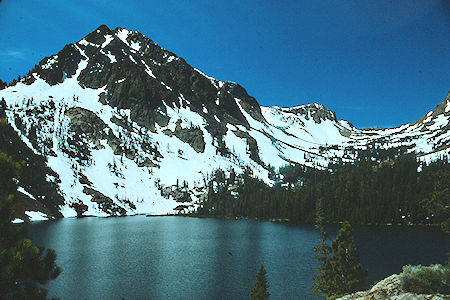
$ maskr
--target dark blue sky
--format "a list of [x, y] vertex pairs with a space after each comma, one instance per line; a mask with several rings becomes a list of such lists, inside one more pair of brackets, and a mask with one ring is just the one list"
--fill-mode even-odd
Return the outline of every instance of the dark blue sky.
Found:
[[5, 0], [0, 3], [0, 79], [6, 81], [25, 73], [42, 58], [58, 52], [65, 44], [77, 41], [102, 24], [107, 24], [111, 29], [119, 26], [140, 31], [160, 45], [184, 58], [193, 66], [218, 79], [238, 82], [263, 105], [293, 106], [317, 101], [336, 112], [338, 117], [350, 121], [357, 127], [376, 126], [392, 126], [414, 121], [441, 102], [450, 88], [450, 0], [353, 0], [255, 1], [186, 1], [176, 0], [154, 1], [49, 0], [45, 1]]

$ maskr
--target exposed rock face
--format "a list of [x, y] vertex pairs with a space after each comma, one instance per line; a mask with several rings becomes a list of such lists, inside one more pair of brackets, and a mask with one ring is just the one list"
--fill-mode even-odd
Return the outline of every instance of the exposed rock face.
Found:
[[400, 300], [440, 300], [449, 299], [449, 295], [445, 296], [441, 295], [432, 295], [416, 294], [404, 291], [401, 276], [397, 274], [395, 274], [388, 277], [374, 285], [369, 291], [365, 291], [359, 292], [336, 299], [339, 300], [383, 300], [387, 299]]
[[47, 216], [47, 218], [52, 219], [59, 218], [60, 214], [59, 213], [55, 215], [48, 207], [41, 202], [31, 198], [27, 195], [21, 192], [17, 192], [15, 195], [14, 218], [19, 218], [25, 221], [25, 222], [29, 221], [29, 216], [24, 212], [29, 211], [36, 212], [40, 212]]
[[297, 107], [291, 108], [285, 108], [285, 110], [299, 115], [304, 115], [306, 119], [312, 118], [317, 124], [319, 124], [324, 120], [326, 120], [337, 121], [335, 112], [332, 111], [327, 109], [322, 105], [317, 103], [314, 103], [310, 104]]
[[51, 85], [55, 85], [64, 81], [64, 76], [71, 77], [74, 75], [82, 58], [81, 53], [71, 44], [64, 47], [58, 54], [53, 56], [44, 58], [35, 69], [31, 70], [38, 73], [40, 77], [44, 79]]
[[250, 156], [254, 161], [258, 162], [263, 165], [263, 164], [259, 156], [259, 152], [256, 140], [246, 132], [239, 130], [234, 131], [235, 135], [246, 140], [248, 149]]
[[104, 138], [106, 135], [103, 131], [107, 126], [95, 113], [86, 109], [79, 107], [73, 107], [65, 111], [65, 115], [71, 119], [71, 123], [72, 129], [75, 133], [80, 134], [84, 134], [93, 141], [97, 141]]
[[147, 158], [146, 159], [138, 164], [139, 167], [144, 167], [155, 168], [159, 168], [159, 165], [154, 163], [154, 162]]
[[[210, 78], [188, 65], [185, 60], [162, 48], [148, 38], [137, 32], [130, 32], [120, 28], [110, 30], [107, 26], [103, 25], [78, 42], [68, 45], [56, 55], [46, 58], [40, 62], [35, 71], [51, 85], [61, 83], [65, 76], [69, 77], [73, 76], [80, 61], [89, 57], [88, 65], [81, 72], [78, 78], [82, 86], [95, 89], [105, 87], [109, 92], [102, 97], [102, 101], [113, 107], [131, 110], [131, 119], [140, 125], [153, 130], [155, 123], [161, 126], [166, 125], [168, 121], [164, 114], [165, 110], [164, 103], [173, 107], [189, 106], [191, 110], [196, 112], [209, 120], [215, 115], [220, 119], [232, 123], [249, 126], [236, 103], [235, 98], [239, 98], [244, 109], [258, 120], [264, 121], [259, 105], [255, 99], [247, 94], [244, 88], [235, 83], [223, 82]], [[208, 113], [204, 113], [203, 107], [207, 109]]]
[[[101, 210], [110, 215], [114, 216], [119, 215], [123, 215], [126, 213], [126, 209], [118, 205], [110, 198], [101, 193], [94, 189], [89, 187], [84, 187], [83, 191], [86, 195], [90, 195], [91, 196], [91, 200], [92, 202], [96, 202]], [[79, 213], [78, 209], [77, 211], [77, 215]], [[83, 212], [86, 210], [82, 210]]]
[[175, 131], [172, 133], [182, 141], [189, 144], [197, 153], [201, 153], [204, 152], [205, 147], [205, 143], [203, 137], [203, 133], [201, 129], [196, 127], [184, 128], [181, 127], [181, 122], [177, 122], [175, 130]]
[[449, 116], [450, 116], [450, 111], [447, 107], [450, 102], [450, 90], [444, 100], [440, 103], [431, 111], [427, 114], [423, 116], [417, 121], [411, 124], [426, 123], [427, 123], [427, 119], [431, 119], [440, 115]]
[[167, 199], [171, 197], [176, 201], [177, 205], [173, 210], [179, 213], [193, 206], [193, 200], [192, 196], [198, 198], [199, 194], [197, 193], [204, 194], [204, 189], [195, 190], [197, 189], [191, 190], [187, 187], [183, 187], [174, 185], [172, 186], [161, 186], [160, 189], [161, 195]]
[[88, 206], [86, 205], [81, 201], [75, 201], [77, 202], [72, 202], [70, 205], [70, 207], [74, 209], [76, 213], [77, 217], [78, 218], [79, 218], [83, 217], [85, 212], [88, 210]]

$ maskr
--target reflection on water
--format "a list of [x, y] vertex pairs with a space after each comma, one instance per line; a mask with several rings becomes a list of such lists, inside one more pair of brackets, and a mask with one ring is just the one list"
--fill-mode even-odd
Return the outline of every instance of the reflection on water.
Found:
[[[311, 293], [312, 278], [316, 273], [317, 265], [312, 248], [318, 243], [318, 235], [312, 226], [298, 226], [248, 220], [225, 220], [170, 217], [153, 217], [136, 216], [120, 218], [106, 218], [65, 219], [52, 222], [39, 222], [27, 226], [34, 243], [57, 250], [57, 263], [63, 270], [62, 274], [55, 280], [46, 285], [50, 295], [66, 299], [119, 299], [123, 297], [127, 299], [247, 299], [261, 263], [266, 267], [272, 299], [321, 299]], [[363, 266], [369, 269], [368, 284], [401, 270], [403, 264], [416, 264], [445, 263], [450, 244], [448, 237], [435, 228], [359, 227], [354, 231]], [[330, 228], [330, 233], [335, 233], [336, 229]]]

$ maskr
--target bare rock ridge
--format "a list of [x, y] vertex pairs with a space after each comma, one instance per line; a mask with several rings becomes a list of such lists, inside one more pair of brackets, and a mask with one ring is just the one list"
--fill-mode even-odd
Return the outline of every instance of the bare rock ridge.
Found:
[[[207, 77], [187, 64], [185, 60], [162, 48], [148, 38], [137, 32], [118, 28], [111, 30], [105, 25], [101, 26], [77, 43], [67, 45], [57, 54], [43, 59], [35, 69], [36, 73], [50, 85], [62, 83], [65, 77], [70, 77], [74, 75], [80, 62], [84, 59], [89, 58], [87, 66], [82, 70], [78, 77], [79, 83], [84, 87], [95, 89], [106, 87], [107, 93], [103, 96], [103, 101], [112, 107], [131, 110], [131, 119], [149, 129], [154, 129], [155, 122], [164, 127], [168, 119], [164, 115], [165, 107], [164, 103], [173, 107], [187, 106], [208, 120], [208, 129], [213, 136], [220, 135], [225, 131], [215, 119], [210, 116], [214, 114], [221, 120], [249, 126], [233, 98], [240, 98], [244, 109], [257, 119], [263, 121], [259, 105], [255, 99], [247, 94], [244, 88], [235, 83], [218, 81]], [[190, 101], [180, 100], [180, 95]], [[205, 114], [204, 107], [209, 112]]]
[[318, 103], [313, 103], [311, 104], [305, 105], [289, 108], [283, 108], [283, 110], [294, 113], [300, 115], [304, 115], [307, 119], [311, 117], [315, 122], [319, 124], [322, 120], [329, 120], [337, 122], [336, 116], [335, 112], [331, 111], [327, 109], [322, 105]]
[[421, 117], [420, 119], [413, 123], [413, 124], [424, 123], [422, 122], [427, 122], [426, 120], [434, 117], [438, 117], [439, 115], [450, 116], [450, 110], [446, 107], [448, 107], [448, 103], [450, 103], [450, 91], [448, 91], [447, 95], [444, 100], [440, 103], [431, 111], [427, 114]]

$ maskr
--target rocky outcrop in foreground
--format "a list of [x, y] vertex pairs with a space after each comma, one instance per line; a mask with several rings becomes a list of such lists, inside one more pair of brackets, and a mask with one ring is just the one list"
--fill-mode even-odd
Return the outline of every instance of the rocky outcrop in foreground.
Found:
[[403, 282], [400, 274], [394, 274], [384, 279], [373, 286], [370, 290], [358, 292], [350, 295], [347, 295], [337, 299], [338, 300], [364, 300], [368, 299], [373, 300], [391, 299], [398, 300], [408, 300], [412, 299], [417, 300], [439, 300], [450, 299], [450, 295], [433, 295], [417, 294], [405, 291], [403, 286]]

